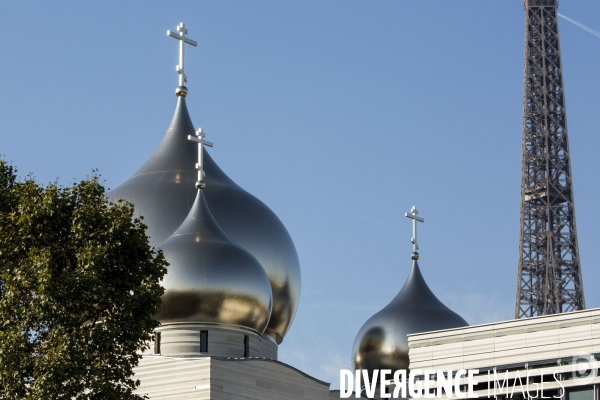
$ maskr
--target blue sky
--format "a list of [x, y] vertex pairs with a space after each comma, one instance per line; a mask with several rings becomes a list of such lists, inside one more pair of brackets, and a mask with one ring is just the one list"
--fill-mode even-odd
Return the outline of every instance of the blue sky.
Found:
[[[402, 1], [307, 1], [53, 2], [5, 2], [0, 18], [0, 154], [13, 161], [23, 175], [31, 171], [41, 182], [83, 179], [97, 167], [109, 188], [118, 186], [147, 159], [163, 135], [175, 108], [177, 42], [164, 33], [184, 20], [198, 48], [187, 48], [188, 104], [194, 124], [203, 127], [216, 146], [210, 152], [229, 176], [272, 208], [286, 225], [298, 249], [303, 275], [301, 304], [293, 327], [280, 348], [280, 359], [337, 387], [340, 368], [349, 368], [353, 340], [360, 326], [394, 297], [409, 273], [411, 224], [403, 215], [415, 204], [426, 221], [420, 228], [421, 269], [433, 292], [471, 324], [509, 319], [513, 316], [518, 255], [524, 19], [521, 1]], [[579, 242], [588, 308], [600, 307], [598, 242], [600, 183], [599, 149], [600, 103], [600, 39], [563, 19], [560, 27]], [[600, 30], [600, 3], [596, 0], [562, 0], [559, 12], [596, 30]]]

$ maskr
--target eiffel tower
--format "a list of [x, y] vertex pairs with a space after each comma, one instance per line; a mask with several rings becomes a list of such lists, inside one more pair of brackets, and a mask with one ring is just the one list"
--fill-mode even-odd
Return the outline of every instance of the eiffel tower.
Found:
[[524, 8], [526, 15], [524, 79], [523, 142], [519, 256], [515, 318], [523, 318], [585, 309], [585, 305], [577, 237], [569, 147], [557, 15], [558, 0], [524, 0]]

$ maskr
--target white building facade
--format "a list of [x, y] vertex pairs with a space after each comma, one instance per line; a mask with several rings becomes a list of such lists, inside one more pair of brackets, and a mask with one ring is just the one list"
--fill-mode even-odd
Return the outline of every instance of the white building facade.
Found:
[[[478, 369], [479, 373], [473, 393], [480, 398], [494, 397], [509, 398], [562, 398], [566, 400], [599, 400], [598, 391], [600, 379], [597, 375], [600, 352], [600, 309], [588, 310], [444, 330], [408, 335], [410, 363], [410, 370], [450, 370], [454, 371]], [[465, 387], [468, 383], [465, 377], [461, 381]], [[523, 394], [520, 382], [525, 390]]]

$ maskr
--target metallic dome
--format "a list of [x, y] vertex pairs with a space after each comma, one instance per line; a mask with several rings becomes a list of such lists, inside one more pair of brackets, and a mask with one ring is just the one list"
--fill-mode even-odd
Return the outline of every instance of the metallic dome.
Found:
[[211, 323], [250, 329], [262, 336], [271, 315], [272, 301], [271, 289], [266, 273], [254, 256], [227, 237], [214, 219], [204, 198], [203, 191], [199, 190], [194, 203], [188, 215], [177, 231], [160, 246], [170, 264], [163, 282], [165, 289], [162, 304], [156, 318], [163, 324], [187, 322]]
[[392, 371], [409, 368], [409, 361], [408, 334], [467, 326], [467, 322], [457, 314], [440, 302], [427, 285], [420, 271], [417, 261], [414, 259], [412, 269], [403, 287], [393, 300], [385, 307], [369, 319], [361, 328], [355, 340], [352, 353], [353, 364], [355, 369], [367, 369], [371, 374], [374, 369], [391, 369]]
[[[247, 250], [258, 259], [269, 277], [273, 296], [273, 309], [266, 333], [280, 344], [292, 323], [299, 303], [301, 279], [299, 260], [294, 245], [288, 232], [277, 216], [263, 203], [240, 187], [224, 173], [205, 150], [204, 155], [204, 164], [206, 187], [204, 191], [207, 203], [216, 221], [228, 237]], [[133, 176], [107, 194], [112, 199], [126, 199], [134, 204], [137, 215], [143, 215], [151, 245], [157, 246], [167, 239], [176, 230], [186, 217], [196, 195], [195, 184], [198, 172], [193, 168], [198, 157], [196, 148], [188, 143], [187, 136], [196, 134], [187, 109], [185, 97], [179, 95], [177, 106], [171, 123], [158, 147], [142, 167]]]

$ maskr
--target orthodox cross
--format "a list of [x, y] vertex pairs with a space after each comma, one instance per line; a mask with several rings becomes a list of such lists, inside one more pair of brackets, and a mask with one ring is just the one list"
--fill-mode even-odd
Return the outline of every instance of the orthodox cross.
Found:
[[423, 218], [417, 216], [418, 212], [416, 206], [413, 206], [410, 213], [405, 213], [405, 217], [407, 217], [413, 220], [413, 236], [411, 240], [413, 247], [413, 253], [410, 257], [414, 260], [418, 260], [418, 251], [419, 247], [417, 241], [417, 222], [424, 222]]
[[184, 36], [189, 32], [186, 28], [184, 23], [180, 23], [177, 29], [180, 34], [174, 32], [169, 30], [167, 31], [167, 35], [177, 39], [180, 41], [179, 61], [179, 65], [177, 65], [176, 70], [179, 74], [179, 86], [184, 86], [184, 83], [187, 82], [187, 78], [184, 72], [184, 44], [186, 43], [196, 47], [198, 43]]
[[202, 128], [199, 128], [196, 132], [196, 136], [188, 135], [188, 140], [198, 143], [198, 163], [196, 164], [196, 168], [198, 172], [198, 180], [196, 183], [196, 189], [204, 189], [205, 185], [204, 179], [205, 175], [203, 168], [203, 146], [205, 145], [213, 148], [213, 143], [206, 140], [204, 140], [205, 134]]

